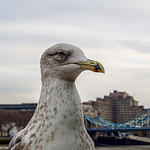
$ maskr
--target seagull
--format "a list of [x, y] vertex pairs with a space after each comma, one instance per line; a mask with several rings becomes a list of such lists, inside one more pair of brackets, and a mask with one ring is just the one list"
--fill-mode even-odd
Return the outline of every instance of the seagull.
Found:
[[17, 135], [13, 137], [9, 145], [8, 150], [95, 150], [94, 142], [93, 141], [88, 134], [85, 128], [82, 109], [81, 100], [75, 85], [75, 81], [78, 76], [82, 71], [86, 70], [90, 70], [95, 72], [104, 73], [104, 68], [102, 64], [96, 61], [90, 60], [86, 58], [82, 50], [79, 48], [70, 44], [62, 43], [57, 44], [49, 48], [42, 54], [40, 62], [41, 74], [41, 79], [42, 85], [41, 92], [38, 104], [33, 116], [25, 128], [17, 133]]

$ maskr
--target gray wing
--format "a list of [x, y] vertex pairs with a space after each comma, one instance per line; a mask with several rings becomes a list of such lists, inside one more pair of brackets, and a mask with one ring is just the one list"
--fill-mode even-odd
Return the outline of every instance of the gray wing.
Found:
[[[21, 145], [21, 142], [17, 143], [10, 150], [23, 150], [23, 146]], [[9, 150], [9, 149], [8, 150]]]
[[[22, 134], [23, 130], [22, 130], [18, 132], [16, 136], [13, 137], [9, 144], [8, 149], [9, 150], [22, 150], [23, 149], [21, 145]], [[21, 149], [18, 149], [19, 148]]]

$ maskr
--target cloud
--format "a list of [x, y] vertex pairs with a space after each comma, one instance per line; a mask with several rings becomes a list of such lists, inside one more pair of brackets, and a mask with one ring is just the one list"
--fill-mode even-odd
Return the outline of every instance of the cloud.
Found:
[[40, 90], [40, 69], [39, 67], [40, 57], [44, 50], [56, 43], [63, 42], [67, 42], [80, 47], [88, 58], [100, 61], [104, 66], [106, 70], [106, 74], [96, 74], [87, 71], [81, 74], [76, 83], [78, 87], [82, 100], [85, 101], [106, 95], [111, 91], [111, 93], [114, 89], [127, 92], [138, 100], [143, 102], [139, 104], [147, 104], [149, 100], [150, 78], [149, 76], [150, 72], [149, 30], [150, 17], [149, 16], [150, 11], [149, 7], [150, 1], [146, 0], [129, 1], [113, 0], [113, 4], [111, 0], [101, 1], [103, 0], [95, 1], [88, 0], [78, 1], [69, 0], [47, 1], [33, 0], [31, 1], [27, 0], [24, 2], [16, 0], [11, 1], [6, 0], [0, 2], [0, 17], [1, 21], [0, 26], [0, 44], [1, 48], [0, 53], [0, 76], [2, 80], [0, 82], [0, 102], [15, 103], [38, 101]]
[[141, 38], [141, 41], [137, 41], [127, 40], [121, 40], [116, 43], [118, 43], [124, 46], [135, 50], [143, 53], [150, 53], [150, 45], [149, 41], [143, 41], [143, 43]]

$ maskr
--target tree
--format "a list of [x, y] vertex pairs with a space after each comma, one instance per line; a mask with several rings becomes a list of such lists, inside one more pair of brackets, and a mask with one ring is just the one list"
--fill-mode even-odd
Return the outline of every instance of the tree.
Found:
[[[3, 131], [4, 128], [7, 129], [8, 134], [9, 136], [9, 131], [11, 130], [14, 125], [15, 122], [15, 125], [19, 127], [23, 127], [24, 128], [27, 124], [33, 115], [34, 111], [26, 111], [10, 110], [6, 110], [0, 109], [0, 130], [1, 136], [3, 135]], [[2, 128], [3, 126], [3, 129]]]

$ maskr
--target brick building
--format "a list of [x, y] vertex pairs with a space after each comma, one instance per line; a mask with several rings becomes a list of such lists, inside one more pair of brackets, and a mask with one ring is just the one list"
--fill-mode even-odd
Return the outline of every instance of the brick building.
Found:
[[[109, 94], [108, 96], [104, 96], [104, 98], [97, 98], [96, 101], [90, 101], [91, 105], [93, 108], [93, 109], [98, 111], [98, 116], [99, 116], [104, 119], [108, 120], [115, 123], [121, 123], [131, 119], [135, 117], [145, 111], [144, 108], [144, 106], [140, 106], [138, 105], [138, 101], [134, 100], [132, 96], [130, 96], [125, 92], [119, 92], [115, 90], [114, 92]], [[84, 102], [84, 105], [88, 104], [90, 102]]]

